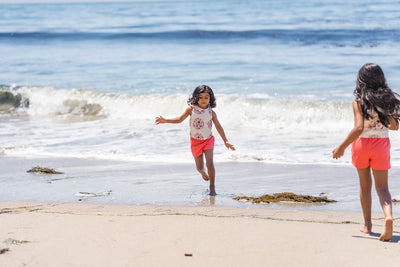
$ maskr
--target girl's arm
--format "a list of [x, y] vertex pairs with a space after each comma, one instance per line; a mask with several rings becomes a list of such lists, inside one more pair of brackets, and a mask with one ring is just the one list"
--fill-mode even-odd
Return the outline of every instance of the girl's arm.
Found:
[[217, 116], [215, 112], [213, 110], [212, 119], [212, 120], [219, 134], [223, 140], [225, 144], [225, 145], [228, 149], [235, 150], [235, 147], [230, 143], [228, 141], [225, 134], [223, 129], [217, 118]]
[[178, 117], [170, 119], [163, 118], [160, 114], [160, 116], [155, 118], [155, 122], [156, 124], [165, 123], [180, 123], [186, 119], [191, 113], [192, 107], [188, 107], [182, 115]]
[[391, 130], [398, 130], [399, 128], [399, 122], [396, 120], [391, 116], [389, 118], [389, 127], [387, 127]]
[[363, 130], [364, 126], [364, 121], [360, 104], [358, 104], [356, 100], [353, 100], [354, 123], [354, 127], [350, 132], [347, 137], [338, 147], [333, 150], [333, 158], [337, 159], [343, 156], [345, 149], [354, 141], [359, 137]]

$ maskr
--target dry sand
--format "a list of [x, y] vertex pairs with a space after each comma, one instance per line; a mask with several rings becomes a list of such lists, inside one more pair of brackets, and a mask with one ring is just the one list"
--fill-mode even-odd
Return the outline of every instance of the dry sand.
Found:
[[[392, 266], [400, 261], [400, 242], [399, 222], [395, 220], [395, 232], [391, 242], [379, 242], [378, 237], [383, 227], [383, 220], [379, 219], [380, 214], [375, 214], [373, 234], [366, 235], [359, 232], [362, 220], [361, 213], [293, 210], [248, 209], [213, 207], [171, 207], [75, 204], [59, 204], [12, 202], [0, 202], [0, 249], [9, 248], [9, 251], [0, 254], [0, 267], [29, 266], [269, 266], [372, 266]], [[28, 243], [13, 244], [11, 240], [28, 241]]]

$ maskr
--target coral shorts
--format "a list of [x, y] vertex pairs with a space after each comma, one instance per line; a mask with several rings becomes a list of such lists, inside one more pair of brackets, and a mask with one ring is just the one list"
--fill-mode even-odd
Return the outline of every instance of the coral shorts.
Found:
[[389, 138], [358, 138], [353, 142], [351, 152], [352, 150], [352, 162], [354, 166], [358, 169], [363, 169], [369, 167], [375, 170], [387, 170], [391, 168], [390, 161], [390, 142]]
[[191, 142], [191, 150], [194, 157], [197, 157], [203, 154], [204, 150], [210, 150], [214, 149], [214, 142], [215, 140], [214, 136], [212, 136], [208, 139], [204, 140], [198, 140], [191, 137], [190, 136]]

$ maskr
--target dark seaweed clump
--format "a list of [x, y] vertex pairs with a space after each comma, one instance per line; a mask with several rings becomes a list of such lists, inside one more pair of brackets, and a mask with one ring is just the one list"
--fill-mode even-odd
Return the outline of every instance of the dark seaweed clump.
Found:
[[2, 248], [4, 249], [0, 249], [0, 254], [3, 254], [9, 251], [9, 248]]
[[53, 169], [42, 167], [38, 167], [40, 166], [36, 167], [35, 167], [27, 171], [28, 173], [45, 174], [62, 174], [62, 172], [59, 172]]
[[254, 197], [242, 196], [234, 197], [233, 199], [240, 201], [247, 201], [251, 202], [255, 204], [264, 203], [271, 203], [285, 201], [293, 202], [308, 203], [323, 203], [336, 202], [336, 200], [332, 200], [327, 198], [326, 196], [322, 197], [316, 197], [308, 195], [299, 195], [289, 192], [285, 192], [281, 193], [276, 193], [272, 195], [270, 195], [266, 194], [259, 197]]

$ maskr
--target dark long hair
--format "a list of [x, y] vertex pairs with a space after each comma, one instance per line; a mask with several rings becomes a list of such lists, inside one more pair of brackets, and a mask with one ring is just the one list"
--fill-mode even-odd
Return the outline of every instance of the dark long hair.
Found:
[[400, 100], [398, 99], [399, 95], [391, 90], [388, 86], [382, 69], [377, 64], [369, 63], [361, 67], [358, 73], [356, 87], [354, 94], [356, 97], [356, 101], [361, 105], [363, 117], [367, 119], [371, 117], [367, 110], [374, 109], [378, 114], [380, 122], [387, 128], [389, 124], [389, 116], [392, 116], [397, 122], [400, 118]]
[[188, 105], [198, 105], [199, 97], [200, 94], [203, 93], [208, 93], [210, 96], [210, 100], [209, 105], [211, 108], [215, 108], [216, 106], [216, 100], [214, 94], [212, 90], [209, 86], [205, 85], [203, 85], [196, 87], [196, 88], [193, 92], [191, 97], [187, 100]]

